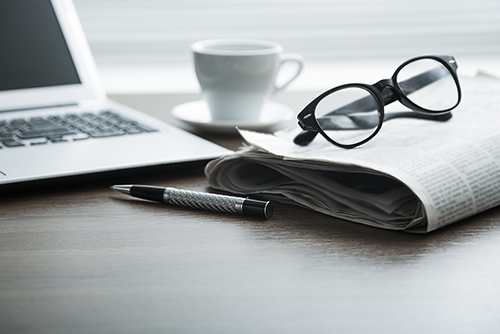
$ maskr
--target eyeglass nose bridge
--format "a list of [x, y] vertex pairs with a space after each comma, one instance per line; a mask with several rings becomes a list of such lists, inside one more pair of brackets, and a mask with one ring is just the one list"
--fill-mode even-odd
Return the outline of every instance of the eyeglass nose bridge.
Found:
[[385, 101], [394, 97], [394, 95], [398, 93], [396, 87], [392, 78], [388, 78], [390, 79], [385, 79], [381, 80], [374, 84], [372, 86], [380, 92], [381, 96], [383, 99]]
[[376, 83], [371, 86], [373, 86], [381, 92], [387, 87], [394, 88], [394, 86], [393, 79], [391, 78], [387, 79], [385, 79], [381, 80]]
[[372, 85], [375, 89], [379, 91], [384, 106], [399, 100], [405, 107], [412, 108], [408, 104], [403, 96], [405, 96], [399, 90], [395, 82], [393, 77], [389, 79], [384, 79], [379, 81], [373, 85]]

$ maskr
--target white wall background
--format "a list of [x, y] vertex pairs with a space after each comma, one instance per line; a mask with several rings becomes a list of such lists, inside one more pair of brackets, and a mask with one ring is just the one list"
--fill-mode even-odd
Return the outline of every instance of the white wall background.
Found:
[[[500, 62], [500, 1], [496, 0], [312, 0], [74, 0], [80, 18], [98, 65], [110, 86], [124, 85], [125, 73], [129, 77], [134, 73], [138, 82], [147, 74], [177, 74], [185, 72], [192, 62], [188, 47], [192, 42], [203, 39], [226, 37], [237, 37], [267, 39], [281, 43], [286, 51], [300, 53], [310, 65], [309, 70], [330, 65], [351, 64], [351, 68], [375, 62], [384, 62], [390, 59], [398, 59], [392, 66], [405, 59], [420, 54], [448, 54], [456, 56], [460, 64], [460, 58], [477, 60], [491, 67]], [[185, 83], [186, 87], [193, 85], [191, 73]], [[148, 89], [154, 89], [153, 84]]]

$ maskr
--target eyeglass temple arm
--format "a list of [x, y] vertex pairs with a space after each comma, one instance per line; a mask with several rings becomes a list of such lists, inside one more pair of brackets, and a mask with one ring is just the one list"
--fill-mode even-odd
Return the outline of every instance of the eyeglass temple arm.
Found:
[[[400, 87], [404, 88], [405, 95], [411, 94], [420, 89], [425, 87], [449, 74], [449, 71], [439, 67], [427, 71], [403, 81], [399, 82]], [[355, 112], [373, 111], [373, 100], [371, 96], [366, 97], [352, 102], [351, 103], [330, 112], [325, 115], [326, 116], [333, 114], [349, 114]], [[383, 101], [385, 106], [398, 100], [392, 90], [384, 90], [382, 93]]]
[[[452, 118], [452, 113], [448, 112], [444, 114], [434, 115], [417, 113], [409, 111], [410, 112], [400, 112], [386, 113], [384, 116], [384, 122], [396, 118], [411, 118], [428, 120], [444, 122]], [[348, 128], [344, 128], [341, 130], [360, 130], [373, 128], [377, 126], [379, 120], [375, 120], [373, 115], [358, 115], [354, 116], [344, 115], [334, 115], [333, 117], [347, 117], [351, 119], [352, 123], [351, 122], [352, 127]], [[294, 143], [301, 146], [306, 146], [313, 140], [318, 133], [317, 131], [301, 131], [294, 139]], [[322, 118], [327, 122], [323, 122], [322, 127], [325, 130], [334, 130], [339, 128], [331, 120], [329, 123], [327, 118]]]
[[[436, 68], [427, 71], [401, 82], [400, 86], [406, 87], [406, 94], [410, 94], [438, 80], [448, 74], [448, 71], [443, 71], [442, 68]], [[371, 111], [373, 108], [373, 99], [371, 96], [367, 96], [328, 113], [324, 116], [328, 116], [333, 114], [342, 115], [350, 114], [355, 107], [356, 112], [360, 112]], [[308, 145], [315, 138], [318, 133], [317, 131], [308, 130], [304, 130], [297, 135], [294, 139], [294, 143], [301, 146]], [[397, 100], [395, 94], [390, 90], [386, 90], [383, 95], [384, 105], [387, 105]], [[398, 116], [401, 117], [426, 118], [414, 115], [420, 115], [408, 111], [408, 114], [412, 114], [412, 116]], [[396, 118], [394, 116], [390, 118]]]
[[443, 122], [448, 120], [452, 118], [452, 114], [453, 113], [449, 112], [442, 114], [435, 115], [429, 114], [422, 114], [409, 111], [405, 112], [401, 112], [387, 113], [384, 116], [384, 122], [395, 118], [411, 118], [422, 119], [426, 120], [439, 121]]

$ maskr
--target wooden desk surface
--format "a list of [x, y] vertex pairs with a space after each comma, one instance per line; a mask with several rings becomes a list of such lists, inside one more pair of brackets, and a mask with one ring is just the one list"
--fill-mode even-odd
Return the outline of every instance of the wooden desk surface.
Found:
[[[0, 333], [367, 333], [500, 333], [500, 207], [426, 235], [417, 235], [381, 230], [335, 219], [303, 209], [277, 203], [274, 217], [267, 221], [241, 216], [192, 210], [137, 200], [110, 190], [108, 180], [96, 180], [73, 186], [55, 184], [47, 189], [31, 189], [28, 193], [17, 191], [0, 194]], [[210, 191], [201, 168], [135, 176], [127, 182], [166, 185], [200, 191]], [[168, 121], [168, 109], [180, 102], [195, 99], [196, 95], [113, 96], [117, 99]], [[207, 136], [228, 147], [236, 148], [241, 139]], [[309, 93], [284, 96], [293, 104], [309, 98]]]

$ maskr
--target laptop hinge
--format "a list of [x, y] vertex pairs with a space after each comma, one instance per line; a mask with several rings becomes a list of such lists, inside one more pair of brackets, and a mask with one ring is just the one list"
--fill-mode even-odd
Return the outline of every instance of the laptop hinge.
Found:
[[24, 108], [14, 109], [10, 109], [0, 110], [0, 114], [1, 113], [13, 112], [22, 111], [39, 110], [55, 108], [60, 108], [72, 106], [78, 106], [78, 104], [74, 103], [73, 103], [69, 104], [55, 105], [50, 105], [39, 107]]

